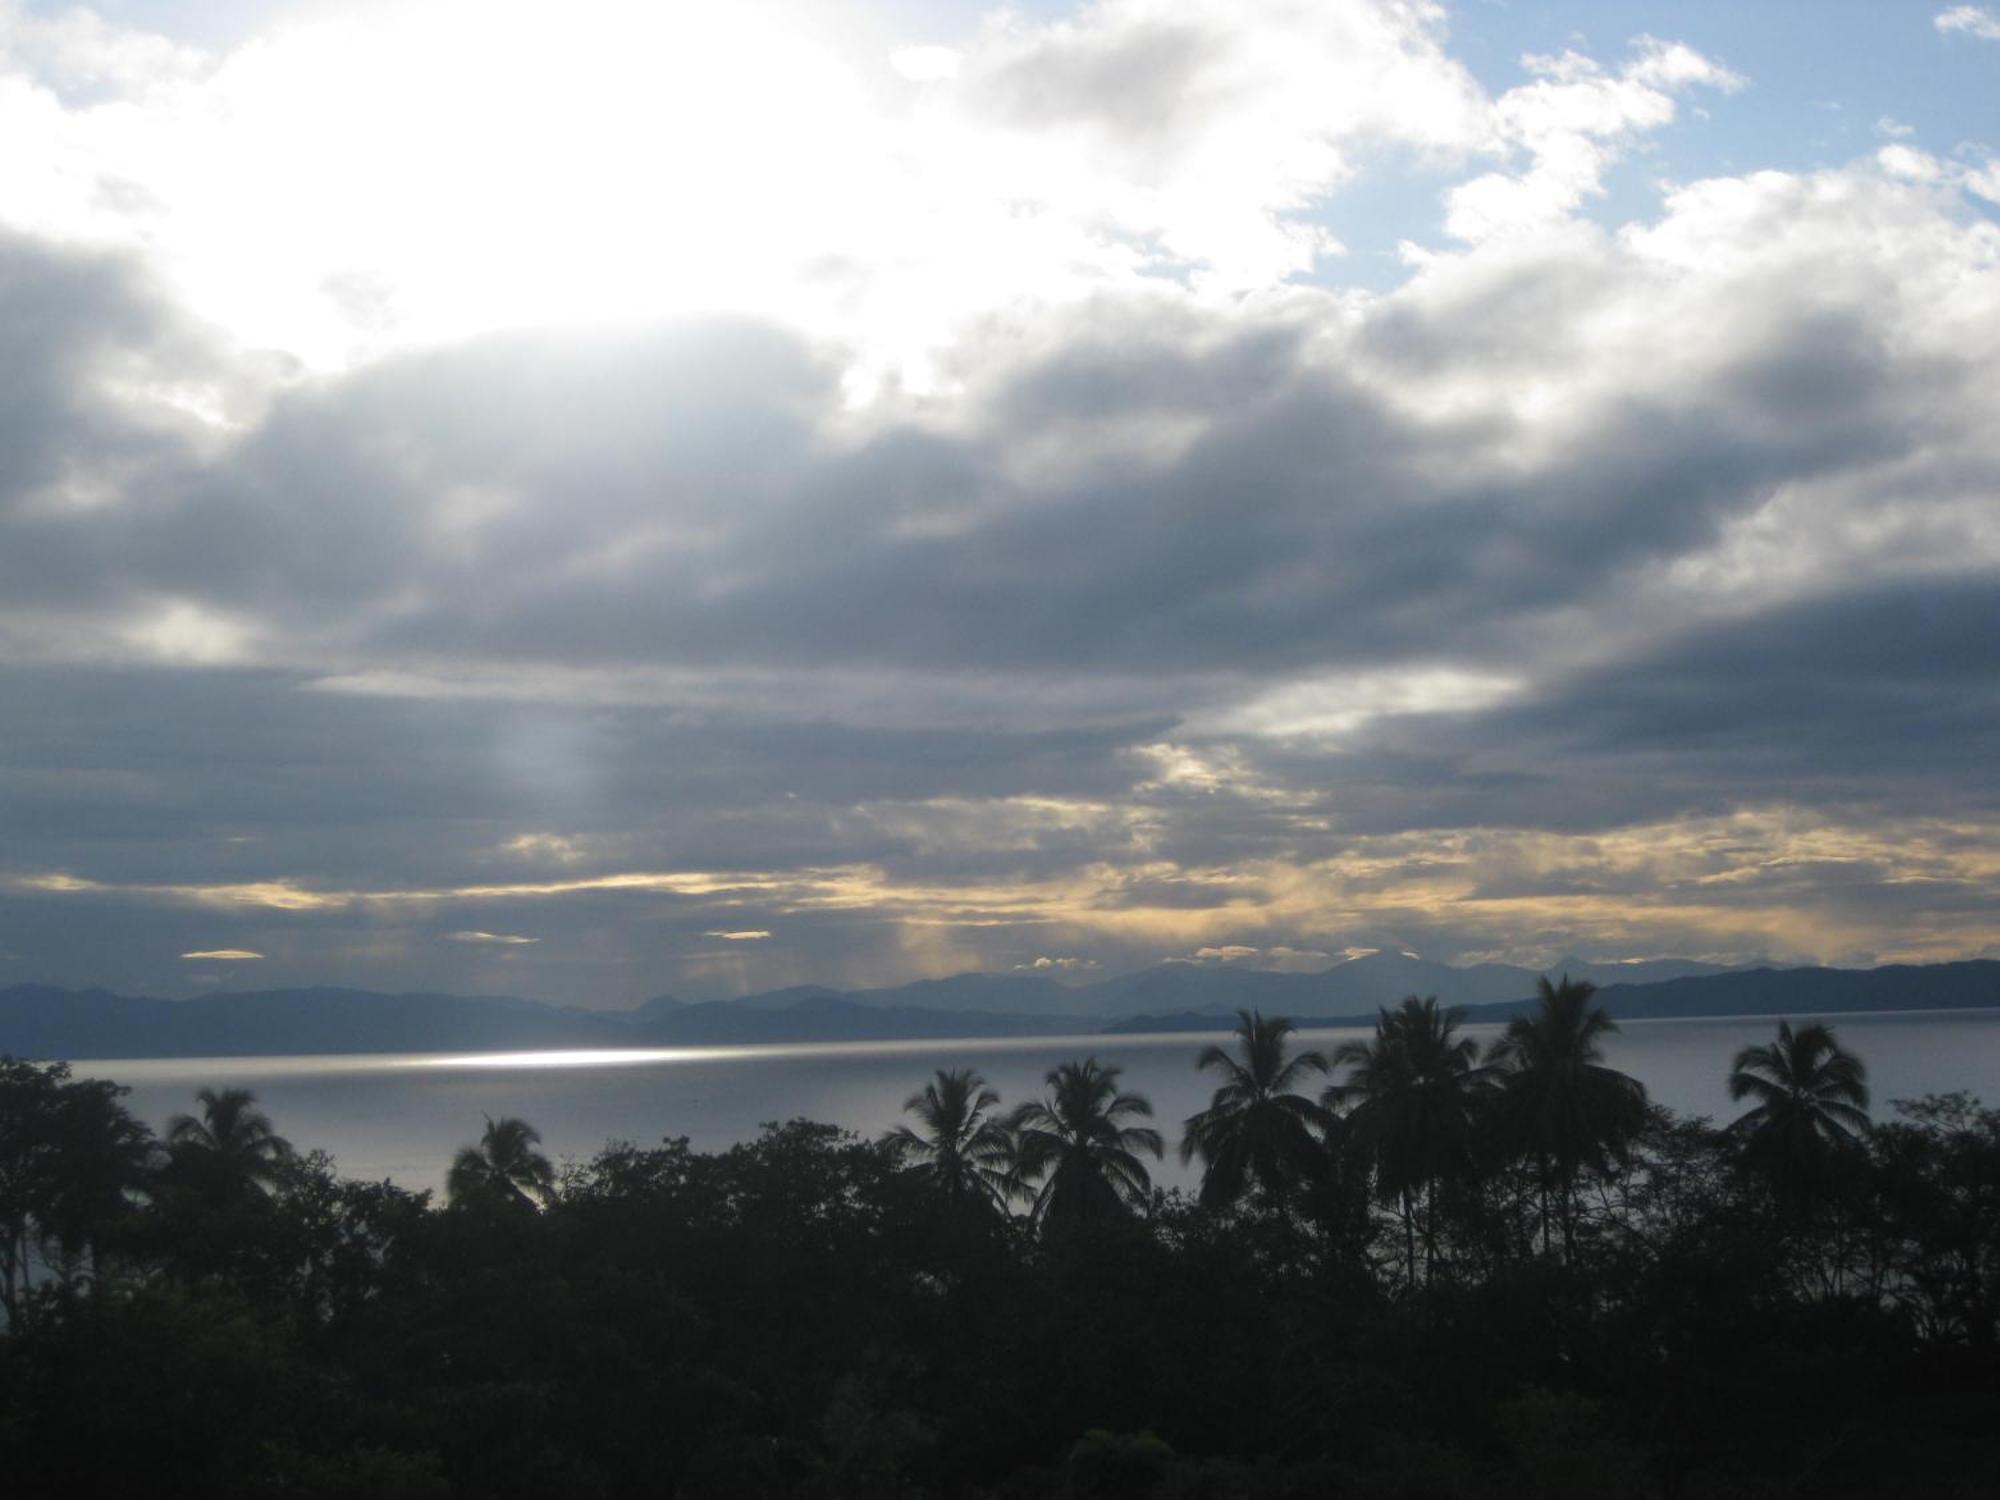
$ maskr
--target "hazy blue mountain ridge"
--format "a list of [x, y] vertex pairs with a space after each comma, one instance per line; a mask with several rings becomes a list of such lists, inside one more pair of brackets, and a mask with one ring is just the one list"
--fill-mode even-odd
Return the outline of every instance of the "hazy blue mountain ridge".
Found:
[[[1408, 993], [1435, 994], [1447, 1004], [1497, 1003], [1532, 994], [1542, 971], [1500, 963], [1456, 967], [1403, 954], [1382, 952], [1343, 962], [1317, 972], [1291, 973], [1174, 961], [1101, 981], [1070, 985], [1042, 975], [969, 974], [920, 981], [892, 988], [839, 992], [808, 986], [745, 997], [734, 1004], [763, 1008], [789, 1004], [797, 995], [839, 993], [857, 1005], [1114, 1020], [1145, 1012], [1232, 1010], [1247, 1005], [1270, 1012], [1327, 1014], [1351, 1012], [1394, 1003]], [[1665, 960], [1639, 965], [1589, 964], [1573, 959], [1548, 969], [1601, 984], [1727, 973], [1720, 967], [1687, 960]]]
[[[685, 1002], [663, 995], [625, 1012], [598, 1012], [510, 997], [382, 993], [335, 988], [216, 993], [179, 1001], [23, 984], [0, 991], [0, 1052], [27, 1057], [232, 1056], [420, 1051], [501, 1051], [739, 1043], [943, 1038], [1113, 1031], [1211, 1029], [1226, 1026], [1238, 1007], [1288, 1015], [1306, 1024], [1368, 1024], [1378, 1008], [1410, 993], [1436, 993], [1477, 1021], [1505, 1019], [1530, 1004], [1536, 974], [1495, 965], [1460, 971], [1395, 954], [1393, 964], [1360, 959], [1314, 975], [1169, 965], [1096, 985], [1066, 987], [1041, 977], [971, 975], [858, 993], [805, 985], [731, 1001]], [[2000, 1006], [2000, 960], [1857, 970], [1814, 968], [1700, 972], [1650, 982], [1606, 985], [1600, 995], [1615, 1017], [1630, 1019]], [[1064, 995], [1079, 997], [1067, 1011], [1010, 1007], [1051, 1004]], [[1514, 988], [1500, 1000], [1473, 1000], [1505, 983]], [[1573, 965], [1573, 978], [1603, 968]]]
[[[2000, 960], [1971, 960], [1931, 965], [1892, 965], [1864, 971], [1817, 967], [1731, 971], [1638, 984], [1614, 984], [1599, 988], [1598, 1000], [1616, 1020], [1643, 1020], [1771, 1015], [1831, 1015], [1867, 1011], [1907, 1011], [2000, 1008]], [[1181, 1011], [1137, 1014], [1105, 1028], [1119, 1034], [1214, 1029], [1230, 1023], [1229, 1011]], [[1532, 1008], [1532, 996], [1464, 1007], [1466, 1021], [1474, 1024], [1505, 1021]], [[1371, 1024], [1375, 1012], [1285, 1011], [1301, 1025], [1353, 1026]]]

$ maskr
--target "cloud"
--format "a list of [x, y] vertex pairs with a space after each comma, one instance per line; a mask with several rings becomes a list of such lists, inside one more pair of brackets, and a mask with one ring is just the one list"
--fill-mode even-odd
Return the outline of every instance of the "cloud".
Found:
[[1261, 950], [1255, 947], [1235, 944], [1216, 946], [1206, 946], [1196, 949], [1190, 960], [1197, 963], [1246, 963], [1262, 956]]
[[[1367, 323], [1339, 366], [1304, 354], [1298, 328], [1227, 334], [1222, 319], [1115, 312], [1068, 322], [1064, 347], [1040, 360], [988, 360], [985, 430], [958, 436], [900, 422], [844, 449], [821, 446], [837, 400], [801, 353], [748, 333], [676, 330], [548, 372], [540, 351], [517, 344], [386, 371], [279, 411], [202, 494], [99, 535], [163, 596], [204, 594], [233, 655], [281, 664], [344, 649], [384, 662], [510, 662], [778, 671], [788, 664], [847, 670], [1045, 672], [1280, 671], [1312, 661], [1471, 655], [1545, 600], [1558, 575], [1609, 580], [1685, 551], [1766, 503], [1771, 485], [1906, 444], [1877, 324], [1815, 307], [1770, 279], [1671, 264], [1704, 204], [1617, 251], [1538, 255], [1532, 281], [1480, 259], [1431, 271]], [[1420, 405], [1469, 375], [1484, 343], [1445, 357], [1432, 341], [1477, 298], [1491, 339], [1516, 332], [1508, 362], [1524, 383], [1492, 390], [1482, 420], [1440, 430]], [[1187, 425], [1174, 450], [1116, 475], [1009, 473], [1019, 455], [1060, 434], [1073, 449], [1134, 418]], [[634, 392], [631, 411], [545, 443], [536, 411], [615, 381]], [[1571, 306], [1638, 323], [1610, 346], [1541, 324], [1528, 292], [1565, 278]], [[1737, 335], [1675, 354], [1667, 316], [1720, 317], [1728, 303], [1756, 310]], [[664, 446], [640, 393], [669, 409], [685, 401], [688, 442]], [[473, 512], [425, 496], [477, 493], [504, 472], [511, 498]], [[1082, 382], [1127, 404], [1094, 417], [1063, 393]], [[1758, 425], [1787, 380], [1802, 396], [1792, 420]], [[45, 526], [29, 531], [19, 566], [69, 540]], [[372, 432], [406, 467], [353, 466]], [[1428, 668], [1441, 683], [1506, 675], [1442, 661]], [[1624, 375], [1640, 341], [1658, 334], [1660, 364]], [[1542, 389], [1547, 415], [1512, 410], [1518, 389]], [[1804, 400], [1804, 375], [1858, 383]], [[1220, 485], [1255, 480], [1248, 505], [1222, 503]], [[691, 496], [664, 516], [644, 504], [649, 492]], [[1314, 591], [1293, 576], [1307, 555], [1326, 569]], [[1656, 312], [1625, 299], [1631, 283], [1650, 284]], [[1433, 542], [1442, 523], [1464, 544], [1442, 555]], [[1226, 382], [1236, 396], [1220, 409], [1200, 397]], [[180, 635], [204, 643], [210, 630], [189, 614]], [[1182, 518], [1170, 531], [1146, 525], [1163, 508]], [[279, 502], [305, 486], [328, 503]], [[1423, 612], [1408, 603], [1420, 579], [1431, 595]], [[682, 392], [698, 367], [712, 388]], [[1912, 307], [1921, 325], [1951, 313]], [[592, 497], [554, 510], [550, 495]]]
[[1986, 7], [1969, 4], [1950, 6], [1933, 17], [1933, 25], [1942, 34], [1963, 34], [1982, 40], [2000, 40], [2000, 17]]
[[[1502, 812], [1537, 826], [1583, 828], [1617, 821], [1782, 802], [1893, 818], [1990, 813], [2000, 806], [1976, 769], [2000, 751], [2000, 575], [1977, 572], [1919, 577], [1785, 604], [1742, 618], [1701, 627], [1551, 683], [1533, 697], [1478, 715], [1414, 715], [1376, 731], [1392, 762], [1418, 747], [1477, 773], [1459, 777], [1431, 816], [1491, 823]], [[1417, 809], [1401, 798], [1389, 821], [1408, 820]], [[1495, 806], [1476, 807], [1482, 779]]]
[[1285, 944], [1276, 944], [1266, 950], [1265, 957], [1270, 967], [1291, 972], [1319, 972], [1333, 963], [1333, 955], [1325, 950], [1293, 947]]
[[[1310, 218], [1319, 198], [1354, 179], [1357, 159], [1384, 142], [1447, 155], [1481, 149], [1491, 136], [1483, 91], [1447, 50], [1440, 6], [1353, 0], [1318, 6], [1113, 0], [1046, 24], [999, 12], [959, 45], [896, 49], [891, 66], [923, 84], [914, 100], [883, 98], [880, 54], [794, 7], [664, 8], [579, 0], [559, 28], [522, 0], [422, 0], [400, 7], [330, 7], [279, 19], [241, 47], [205, 53], [104, 21], [35, 24], [14, 41], [15, 84], [0, 113], [12, 149], [0, 189], [17, 224], [70, 241], [145, 250], [183, 303], [248, 347], [284, 348], [317, 370], [347, 369], [394, 349], [435, 347], [488, 329], [779, 308], [801, 326], [866, 347], [855, 388], [922, 378], [940, 333], [1021, 299], [1065, 299], [1162, 273], [1228, 290], [1264, 285], [1308, 267], [1336, 241]], [[357, 118], [336, 79], [371, 76], [370, 110]], [[546, 106], [523, 114], [523, 86]]]
[[775, 889], [781, 885], [825, 892], [825, 899], [839, 901], [840, 875], [818, 875], [794, 881], [762, 875], [728, 875], [703, 872], [620, 871], [571, 880], [439, 887], [388, 887], [376, 889], [313, 889], [288, 881], [228, 883], [110, 883], [58, 873], [14, 877], [11, 883], [22, 890], [53, 894], [117, 893], [204, 906], [261, 908], [282, 911], [336, 910], [360, 904], [409, 905], [508, 901], [612, 891], [629, 891], [700, 896], [738, 893], [758, 888]]
[[1102, 967], [1098, 960], [1080, 955], [1055, 956], [1039, 955], [1031, 961], [1013, 966], [1018, 971], [1045, 973], [1079, 973], [1092, 971]]
[[964, 56], [944, 118], [959, 127], [999, 128], [984, 163], [1064, 215], [1088, 216], [1158, 246], [1157, 259], [1195, 263], [1201, 282], [1219, 289], [1262, 284], [1303, 269], [1337, 246], [1328, 233], [1295, 217], [1316, 196], [1334, 191], [1355, 174], [1354, 154], [1385, 142], [1448, 155], [1478, 149], [1491, 139], [1485, 99], [1468, 72], [1443, 50], [1443, 10], [1433, 5], [1162, 4], [1154, 0], [1106, 0], [1073, 18], [1038, 25], [1006, 12], [990, 20]]
[[1882, 148], [1876, 154], [1876, 159], [1886, 173], [1917, 182], [1935, 182], [1946, 174], [1942, 163], [1930, 154], [1902, 144], [1893, 144]]
[[1528, 56], [1522, 60], [1536, 80], [1504, 93], [1493, 105], [1495, 134], [1511, 148], [1527, 153], [1531, 162], [1523, 172], [1491, 172], [1450, 190], [1446, 229], [1459, 239], [1472, 242], [1543, 232], [1569, 218], [1586, 199], [1602, 195], [1605, 174], [1622, 150], [1643, 133], [1670, 125], [1676, 114], [1675, 94], [1695, 86], [1734, 91], [1746, 85], [1743, 77], [1682, 44], [1640, 36], [1633, 57], [1614, 75], [1591, 58], [1572, 51], [1556, 56]]
[[1280, 943], [1265, 947], [1236, 944], [1209, 945], [1198, 948], [1188, 958], [1178, 961], [1204, 965], [1236, 966], [1291, 973], [1317, 973], [1329, 967], [1334, 960], [1332, 954], [1323, 950]]
[[[1308, 966], [1344, 950], [1943, 954], [1993, 943], [1994, 578], [1996, 231], [1975, 204], [1992, 164], [1888, 134], [1850, 163], [1632, 184], [1614, 171], [1660, 145], [1697, 93], [1720, 100], [1742, 81], [1705, 52], [1643, 37], [1612, 58], [1538, 57], [1520, 86], [1489, 93], [1459, 60], [1438, 7], [1111, 4], [1052, 19], [996, 18], [896, 77], [805, 32], [706, 127], [715, 139], [798, 83], [826, 129], [805, 143], [759, 124], [728, 163], [671, 159], [648, 195], [624, 189], [671, 133], [644, 102], [579, 105], [552, 141], [522, 141], [517, 96], [469, 64], [446, 91], [471, 137], [504, 110], [514, 180], [478, 152], [438, 201], [436, 51], [454, 9], [288, 30], [260, 48], [191, 58], [119, 31], [10, 53], [0, 305], [0, 921], [34, 973], [166, 986], [144, 958], [229, 939], [283, 980], [473, 985], [505, 936], [526, 990], [607, 1001], [798, 982], [877, 983], [955, 967], [1043, 973], [1133, 967], [1169, 952]], [[1329, 252], [1351, 189], [1393, 181], [1426, 198], [1449, 232], [1410, 251], [1394, 286], [1347, 285]], [[538, 57], [528, 10], [496, 8], [493, 53], [572, 101], [619, 31], [567, 33]], [[761, 22], [674, 15], [641, 38], [685, 72], [753, 57]], [[394, 56], [381, 119], [360, 123], [304, 85], [315, 56]], [[208, 172], [270, 186], [243, 227]], [[201, 120], [227, 105], [241, 124], [206, 155]]]
[[709, 929], [703, 935], [734, 943], [758, 942], [770, 939], [773, 934], [768, 930], [760, 929], [727, 930]]
[[513, 946], [539, 943], [540, 938], [510, 934], [502, 934], [476, 930], [462, 930], [447, 934], [448, 940], [461, 943]]
[[525, 860], [549, 860], [561, 865], [574, 865], [584, 860], [588, 854], [583, 841], [575, 837], [545, 833], [529, 833], [514, 836], [506, 840], [502, 846], [507, 853]]
[[935, 83], [955, 78], [962, 62], [962, 55], [956, 49], [939, 46], [914, 46], [897, 49], [890, 57], [891, 66], [898, 75], [914, 83]]
[[263, 959], [266, 955], [252, 950], [233, 948], [216, 949], [185, 952], [180, 955], [181, 959], [192, 960], [245, 961]]

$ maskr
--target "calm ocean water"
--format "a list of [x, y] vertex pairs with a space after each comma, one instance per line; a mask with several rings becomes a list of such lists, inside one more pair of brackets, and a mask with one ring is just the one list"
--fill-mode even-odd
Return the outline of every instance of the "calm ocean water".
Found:
[[[762, 1122], [804, 1116], [873, 1134], [897, 1121], [902, 1100], [940, 1067], [976, 1066], [1011, 1105], [1039, 1093], [1044, 1073], [1060, 1061], [1092, 1055], [1125, 1068], [1124, 1085], [1151, 1098], [1169, 1150], [1155, 1178], [1165, 1184], [1188, 1180], [1173, 1156], [1181, 1120], [1205, 1106], [1214, 1081], [1192, 1065], [1207, 1036], [1177, 1035], [807, 1045], [581, 1053], [77, 1060], [76, 1075], [111, 1079], [130, 1088], [129, 1107], [157, 1128], [174, 1112], [191, 1109], [193, 1090], [202, 1086], [253, 1088], [281, 1131], [301, 1148], [324, 1147], [346, 1176], [436, 1188], [456, 1147], [478, 1139], [485, 1115], [520, 1114], [539, 1128], [552, 1157], [587, 1157], [613, 1138], [647, 1144], [684, 1134], [702, 1149], [753, 1137]], [[1880, 1119], [1891, 1099], [1959, 1089], [2000, 1104], [2000, 1010], [1831, 1017], [1843, 1042], [1867, 1063]], [[1723, 1079], [1736, 1049], [1771, 1037], [1773, 1020], [1630, 1021], [1609, 1043], [1609, 1060], [1642, 1080], [1656, 1100], [1682, 1112], [1732, 1117]], [[1330, 1029], [1301, 1034], [1325, 1050], [1363, 1031]], [[1469, 1027], [1483, 1045], [1495, 1027]]]

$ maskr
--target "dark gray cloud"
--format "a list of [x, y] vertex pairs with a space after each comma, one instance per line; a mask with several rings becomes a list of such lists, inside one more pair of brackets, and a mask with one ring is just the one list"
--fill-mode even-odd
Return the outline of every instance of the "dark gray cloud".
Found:
[[[1839, 930], [1904, 926], [1942, 952], [1985, 944], [2000, 724], [2000, 570], [1976, 540], [2000, 470], [1975, 418], [1989, 398], [1990, 353], [1910, 340], [1888, 295], [1757, 272], [1710, 295], [1711, 321], [1654, 350], [1638, 333], [1611, 359], [1587, 315], [1643, 321], [1630, 269], [1612, 249], [1415, 287], [1343, 319], [1318, 300], [1230, 313], [1133, 295], [967, 335], [937, 396], [850, 410], [839, 353], [755, 322], [681, 323], [598, 337], [498, 336], [307, 380], [231, 354], [179, 323], [122, 263], [15, 241], [0, 246], [0, 355], [23, 374], [0, 395], [0, 944], [0, 974], [169, 987], [190, 977], [178, 954], [234, 946], [265, 953], [254, 978], [509, 988], [598, 1000], [1084, 956], [1110, 968], [1210, 946], [1420, 945], [1442, 956], [1539, 947], [1618, 951], [1616, 908], [1650, 905], [1641, 951], [1849, 953]], [[1340, 730], [1245, 716], [1276, 692], [1319, 683], [1332, 698], [1443, 668], [1503, 684], [1475, 707], [1361, 706]], [[185, 415], [187, 390], [242, 423], [229, 434]], [[456, 942], [468, 930], [536, 937], [518, 946]]]
[[1989, 768], [2000, 761], [2000, 573], [1918, 578], [1785, 604], [1748, 618], [1700, 627], [1549, 684], [1529, 698], [1475, 715], [1407, 715], [1378, 724], [1364, 749], [1330, 761], [1300, 755], [1273, 766], [1286, 778], [1330, 778], [1350, 826], [1386, 830], [1501, 824], [1581, 831], [1782, 801], [1873, 818], [1988, 818], [2000, 804]]
[[1181, 144], [1205, 122], [1214, 101], [1201, 86], [1202, 77], [1231, 46], [1231, 38], [1200, 26], [1154, 21], [1095, 34], [1046, 36], [1015, 48], [971, 81], [966, 102], [973, 109], [1014, 127], [1035, 130], [1084, 125], [1129, 151], [1152, 155]]
[[0, 355], [10, 375], [0, 390], [0, 506], [11, 509], [44, 493], [83, 464], [114, 463], [146, 448], [145, 437], [97, 395], [96, 380], [106, 365], [140, 356], [158, 336], [161, 318], [142, 304], [120, 266], [106, 260], [55, 255], [19, 237], [0, 230], [0, 304], [9, 314], [0, 321]]
[[[1495, 657], [1511, 647], [1510, 626], [1624, 591], [1634, 573], [1701, 547], [1784, 484], [1908, 454], [1918, 442], [1880, 352], [1863, 333], [1817, 320], [1671, 409], [1651, 400], [1605, 403], [1588, 432], [1532, 470], [1500, 479], [1486, 455], [1521, 435], [1493, 417], [1420, 425], [1339, 364], [1305, 356], [1296, 330], [1267, 329], [1197, 347], [1133, 316], [1079, 329], [1065, 346], [994, 380], [972, 434], [902, 422], [853, 443], [832, 439], [840, 399], [830, 368], [797, 343], [756, 327], [681, 327], [591, 347], [509, 339], [407, 361], [283, 398], [247, 441], [185, 483], [177, 502], [33, 527], [18, 538], [20, 565], [84, 594], [134, 586], [249, 613], [282, 634], [381, 656], [620, 664], [1095, 671], [1166, 677], [1223, 671], [1275, 675], [1328, 663]], [[1159, 432], [1157, 458], [1118, 453], [1048, 474], [1020, 473], [1020, 454], [1054, 441], [1087, 452], [1123, 425]], [[78, 578], [82, 548], [95, 555], [98, 579]]]
[[0, 861], [14, 872], [115, 869], [125, 881], [270, 881], [310, 870], [321, 885], [447, 885], [482, 867], [511, 879], [618, 869], [600, 856], [578, 870], [566, 857], [495, 853], [512, 840], [553, 832], [649, 868], [761, 868], [896, 859], [911, 836], [851, 818], [853, 808], [883, 802], [1118, 797], [1137, 779], [1123, 752], [1162, 729], [1161, 722], [1023, 733], [992, 729], [885, 730], [850, 724], [722, 720], [654, 708], [343, 695], [316, 691], [292, 673], [20, 668], [0, 672], [0, 770], [12, 792], [0, 805]]

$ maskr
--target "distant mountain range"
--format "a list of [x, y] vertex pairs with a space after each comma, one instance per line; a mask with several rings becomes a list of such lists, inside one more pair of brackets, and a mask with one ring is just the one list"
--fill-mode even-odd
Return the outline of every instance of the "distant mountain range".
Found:
[[[1779, 969], [1767, 967], [1694, 975], [1648, 983], [1617, 983], [1601, 986], [1596, 999], [1615, 1018], [1628, 1021], [1759, 1016], [1827, 1016], [1848, 1013], [2000, 1008], [2000, 960], [1973, 960], [1931, 965], [1892, 965], [1864, 971], [1813, 967]], [[1233, 1016], [1212, 1011], [1136, 1014], [1105, 1027], [1116, 1034], [1209, 1029], [1229, 1024]], [[1502, 1022], [1533, 1007], [1532, 996], [1505, 1001], [1464, 1006], [1467, 1023]], [[1367, 1025], [1375, 1013], [1327, 1014], [1288, 1012], [1301, 1026]]]
[[[1467, 1007], [1470, 1021], [1500, 1021], [1528, 1005], [1537, 973], [1499, 964], [1456, 968], [1399, 954], [1374, 954], [1307, 975], [1175, 963], [1090, 985], [1067, 986], [1041, 976], [974, 974], [860, 992], [801, 986], [727, 1001], [689, 1003], [664, 995], [625, 1012], [594, 1011], [515, 998], [383, 993], [331, 988], [215, 993], [180, 1002], [26, 984], [0, 990], [0, 1053], [33, 1058], [84, 1058], [495, 1051], [987, 1037], [1226, 1028], [1238, 1007], [1291, 1016], [1302, 1024], [1367, 1025], [1378, 1008], [1415, 992]], [[1596, 982], [1611, 1014], [1626, 1020], [2000, 1007], [2000, 960], [1855, 970], [1815, 968], [1727, 970], [1683, 960], [1631, 965], [1562, 964], [1549, 971]]]
[[[1075, 1021], [1112, 1020], [1149, 1012], [1192, 1011], [1227, 1013], [1242, 1005], [1292, 1015], [1352, 1013], [1391, 1003], [1408, 994], [1436, 995], [1447, 1004], [1475, 1005], [1513, 1000], [1532, 994], [1541, 971], [1498, 963], [1456, 967], [1386, 950], [1349, 960], [1314, 973], [1282, 973], [1219, 965], [1172, 963], [1093, 983], [1072, 985], [1039, 975], [968, 974], [886, 988], [845, 992], [817, 986], [794, 987], [726, 1002], [742, 1009], [781, 1010], [819, 999], [841, 999], [864, 1005], [952, 1013], [979, 1013], [1053, 1017]], [[1547, 970], [1597, 984], [1648, 983], [1732, 972], [1720, 966], [1673, 959], [1626, 964], [1587, 963], [1571, 957]], [[671, 997], [661, 997], [649, 1006], [671, 1005]]]

